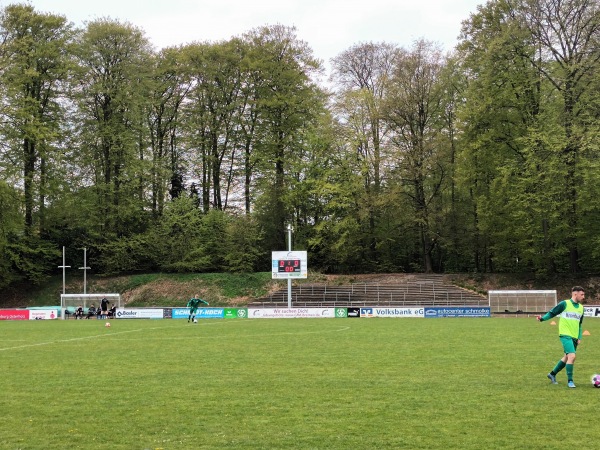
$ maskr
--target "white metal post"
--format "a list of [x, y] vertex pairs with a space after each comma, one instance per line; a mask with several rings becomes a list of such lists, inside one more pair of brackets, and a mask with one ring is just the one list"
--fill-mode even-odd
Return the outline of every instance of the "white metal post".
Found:
[[84, 270], [84, 295], [87, 294], [87, 290], [86, 292], [87, 286], [87, 270], [92, 268], [87, 266], [87, 250], [88, 249], [84, 248], [84, 266], [78, 268]]
[[[64, 295], [66, 292], [66, 285], [65, 270], [66, 268], [70, 268], [72, 266], [66, 266], [65, 261], [65, 247], [63, 246], [63, 252], [62, 266], [57, 267], [62, 268], [63, 274], [63, 287], [62, 294]], [[62, 295], [61, 298], [61, 317], [64, 321], [65, 317], [65, 310], [62, 299]]]
[[[289, 277], [287, 281], [288, 285], [288, 309], [292, 309], [292, 281]], [[289, 223], [287, 228], [288, 234], [288, 251], [291, 252], [292, 250], [292, 227]]]
[[65, 270], [66, 268], [70, 268], [72, 266], [66, 266], [65, 263], [65, 248], [63, 245], [63, 253], [62, 266], [58, 266], [58, 268], [62, 268], [63, 270], [63, 289], [62, 293], [65, 294]]

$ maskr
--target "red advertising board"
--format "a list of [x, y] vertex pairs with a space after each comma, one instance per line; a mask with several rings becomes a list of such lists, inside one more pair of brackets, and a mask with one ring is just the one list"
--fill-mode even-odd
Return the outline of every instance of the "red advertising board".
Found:
[[30, 310], [4, 309], [0, 309], [0, 320], [29, 320], [30, 314]]

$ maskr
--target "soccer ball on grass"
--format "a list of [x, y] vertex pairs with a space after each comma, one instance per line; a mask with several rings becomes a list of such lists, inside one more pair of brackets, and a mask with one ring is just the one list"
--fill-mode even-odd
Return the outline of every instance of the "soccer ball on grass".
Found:
[[195, 319], [194, 318], [193, 323], [198, 323], [198, 321], [199, 320]]
[[105, 325], [105, 327], [110, 328], [108, 327], [112, 327], [111, 326], [110, 322], [106, 322]]
[[596, 388], [600, 388], [600, 374], [594, 374], [592, 377], [591, 381], [593, 386]]

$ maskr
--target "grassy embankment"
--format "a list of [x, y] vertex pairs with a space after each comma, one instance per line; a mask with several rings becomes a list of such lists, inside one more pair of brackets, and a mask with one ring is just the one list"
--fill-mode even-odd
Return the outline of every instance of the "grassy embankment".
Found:
[[[87, 276], [87, 293], [105, 293], [116, 292], [121, 294], [124, 301], [131, 306], [180, 306], [196, 294], [206, 299], [214, 306], [231, 306], [244, 305], [273, 291], [286, 288], [286, 280], [272, 280], [270, 272], [246, 274], [215, 273], [199, 274], [168, 274], [164, 273], [124, 275], [112, 277]], [[449, 274], [444, 277], [446, 282], [487, 295], [487, 291], [493, 289], [557, 289], [559, 298], [569, 298], [571, 285], [579, 284], [585, 287], [588, 303], [600, 303], [600, 277], [586, 277], [564, 276], [542, 277], [525, 274]], [[62, 290], [62, 276], [56, 275], [42, 286], [22, 285], [0, 293], [0, 307], [50, 306], [59, 304]], [[302, 283], [324, 283], [334, 285], [345, 285], [363, 281], [376, 282], [389, 282], [404, 275], [375, 274], [367, 275], [326, 275], [310, 272], [307, 280], [295, 280], [293, 284]], [[66, 279], [66, 293], [83, 293], [83, 277], [78, 273], [78, 277], [71, 276]]]

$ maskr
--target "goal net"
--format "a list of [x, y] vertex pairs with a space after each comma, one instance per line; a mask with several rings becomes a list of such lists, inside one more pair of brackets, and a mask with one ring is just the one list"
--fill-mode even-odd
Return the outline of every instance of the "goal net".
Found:
[[119, 309], [121, 306], [121, 296], [117, 293], [108, 293], [104, 294], [98, 293], [92, 294], [61, 294], [61, 311], [63, 319], [74, 313], [75, 309], [81, 306], [86, 313], [92, 304], [95, 308], [100, 307], [102, 299], [106, 298], [110, 304], [109, 308], [114, 305]]
[[491, 312], [505, 312], [509, 313], [524, 312], [532, 313], [536, 312], [546, 312], [557, 304], [557, 290], [489, 290], [488, 295]]

